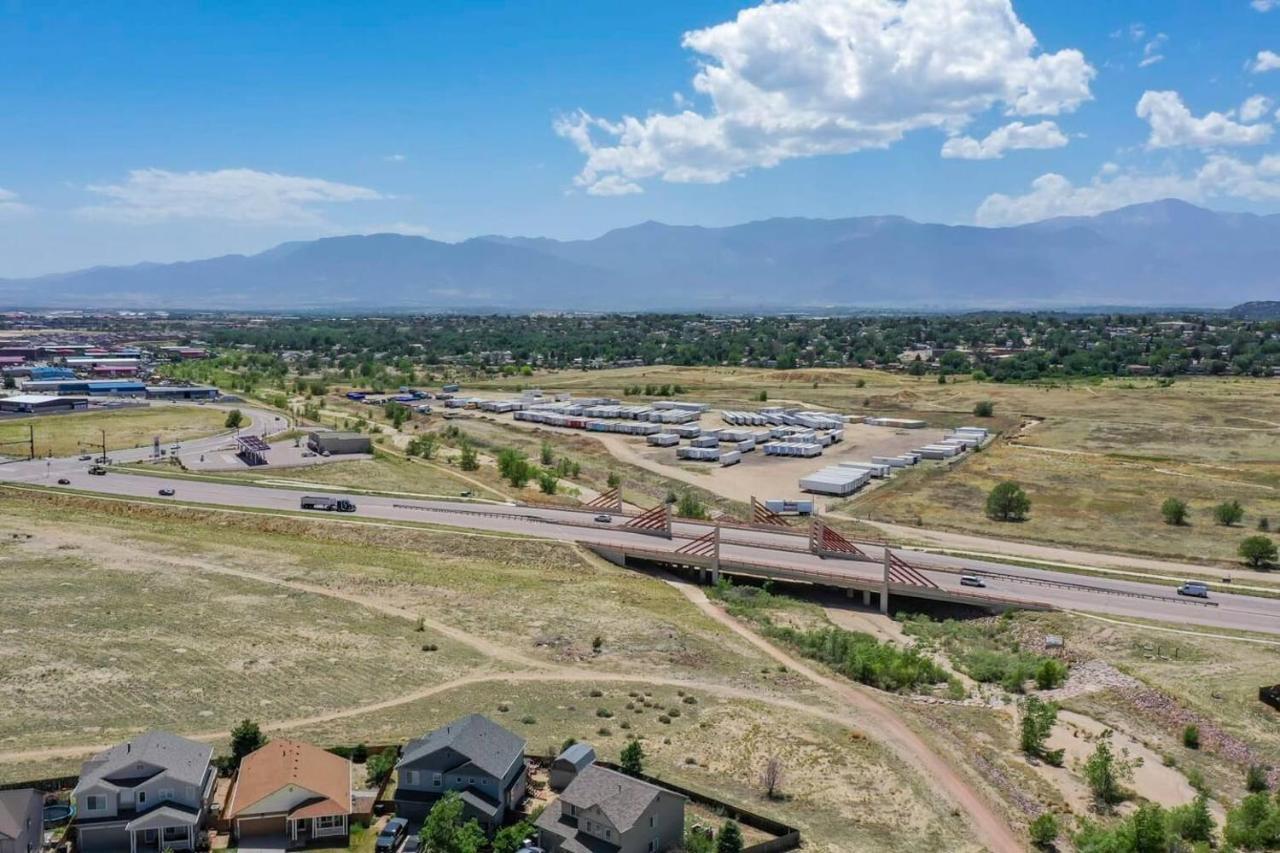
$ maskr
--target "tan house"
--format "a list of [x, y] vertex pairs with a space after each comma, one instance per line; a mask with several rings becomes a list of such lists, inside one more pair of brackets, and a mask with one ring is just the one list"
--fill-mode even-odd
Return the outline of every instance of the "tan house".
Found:
[[345, 842], [348, 836], [352, 802], [351, 766], [348, 760], [313, 745], [286, 739], [271, 741], [242, 760], [228, 803], [226, 817], [237, 840], [268, 837], [283, 838], [288, 847], [299, 847], [320, 840]]

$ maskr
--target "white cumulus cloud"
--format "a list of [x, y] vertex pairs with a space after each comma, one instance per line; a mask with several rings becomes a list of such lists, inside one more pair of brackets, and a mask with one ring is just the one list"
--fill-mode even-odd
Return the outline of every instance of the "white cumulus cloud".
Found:
[[1068, 144], [1068, 140], [1055, 122], [1046, 120], [1030, 126], [1021, 122], [1014, 122], [996, 129], [981, 140], [966, 136], [957, 136], [947, 139], [941, 149], [941, 156], [945, 158], [972, 159], [997, 159], [1003, 157], [1006, 150], [1033, 149], [1048, 149], [1062, 147]]
[[1256, 11], [1266, 13], [1276, 8], [1280, 8], [1280, 0], [1251, 0], [1251, 5]]
[[1044, 174], [1033, 181], [1028, 192], [1021, 195], [992, 194], [982, 202], [974, 217], [979, 224], [992, 226], [1023, 224], [1057, 216], [1091, 215], [1127, 205], [1173, 197], [1200, 203], [1223, 197], [1256, 201], [1280, 201], [1280, 155], [1267, 155], [1252, 163], [1222, 154], [1213, 154], [1194, 172], [1188, 175], [1172, 172], [1150, 174], [1104, 167], [1088, 184], [1076, 185], [1059, 173]]
[[5, 189], [0, 186], [0, 217], [14, 216], [24, 214], [30, 212], [30, 207], [21, 201], [17, 193]]
[[1257, 53], [1254, 63], [1250, 66], [1253, 73], [1262, 73], [1275, 70], [1280, 69], [1280, 54], [1270, 50], [1262, 50]]
[[1136, 114], [1152, 127], [1147, 144], [1151, 149], [1183, 146], [1205, 148], [1262, 144], [1270, 138], [1273, 129], [1267, 124], [1241, 124], [1232, 119], [1229, 114], [1210, 112], [1202, 117], [1195, 117], [1185, 105], [1177, 91], [1147, 91], [1142, 95], [1136, 107]]
[[321, 222], [319, 207], [328, 204], [380, 199], [386, 197], [372, 189], [320, 179], [263, 172], [250, 169], [228, 169], [200, 172], [179, 172], [150, 168], [131, 171], [122, 183], [89, 185], [87, 190], [107, 199], [104, 203], [80, 208], [79, 213], [87, 217], [142, 223], [179, 219], [218, 219], [246, 222], [296, 224]]
[[1246, 99], [1239, 109], [1239, 115], [1242, 121], [1253, 122], [1263, 118], [1270, 109], [1272, 101], [1267, 97], [1262, 95], [1255, 95]]
[[1011, 116], [1056, 115], [1071, 111], [1091, 97], [1090, 83], [1095, 73], [1079, 50], [1065, 49], [1050, 53], [1041, 51], [1032, 32], [1017, 17], [1009, 0], [786, 0], [744, 9], [734, 20], [684, 34], [683, 45], [700, 56], [693, 86], [709, 107], [609, 120], [580, 111], [557, 120], [555, 130], [583, 152], [587, 161], [574, 183], [590, 192], [613, 195], [637, 192], [643, 180], [655, 178], [673, 182], [720, 182], [753, 168], [769, 168], [788, 159], [888, 147], [913, 130], [935, 128], [955, 135], [978, 115], [996, 107]]

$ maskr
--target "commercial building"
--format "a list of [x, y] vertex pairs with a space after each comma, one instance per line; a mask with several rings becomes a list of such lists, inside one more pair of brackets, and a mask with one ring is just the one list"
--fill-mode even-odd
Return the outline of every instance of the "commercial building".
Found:
[[71, 397], [30, 394], [19, 394], [0, 399], [0, 412], [7, 413], [39, 414], [86, 409], [88, 405], [88, 400], [82, 397]]
[[317, 431], [309, 434], [307, 441], [308, 448], [317, 453], [325, 453], [333, 455], [345, 454], [372, 453], [372, 448], [369, 436], [355, 432]]
[[206, 386], [160, 385], [160, 386], [146, 386], [146, 396], [150, 399], [185, 400], [199, 400], [216, 399], [220, 393], [216, 387]]

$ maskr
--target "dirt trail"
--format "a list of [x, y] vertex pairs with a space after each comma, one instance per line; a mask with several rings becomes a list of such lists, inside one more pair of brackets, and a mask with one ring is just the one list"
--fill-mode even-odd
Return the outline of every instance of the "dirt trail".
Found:
[[865, 690], [826, 676], [757, 635], [711, 602], [700, 588], [681, 582], [670, 582], [704, 613], [780, 663], [830, 692], [865, 716], [874, 726], [873, 731], [901, 757], [915, 768], [927, 782], [945, 793], [958, 809], [967, 814], [980, 841], [993, 851], [1023, 851], [1025, 845], [985, 799], [955, 772], [953, 768], [887, 707]]

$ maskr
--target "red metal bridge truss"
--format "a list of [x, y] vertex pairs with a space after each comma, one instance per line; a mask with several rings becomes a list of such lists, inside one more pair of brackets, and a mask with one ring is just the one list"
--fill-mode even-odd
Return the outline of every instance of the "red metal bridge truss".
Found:
[[624, 526], [625, 529], [671, 538], [670, 506], [664, 503], [631, 518]]
[[691, 556], [713, 558], [717, 556], [719, 548], [719, 528], [714, 528], [707, 533], [695, 539], [676, 549], [675, 553]]
[[783, 516], [769, 509], [753, 496], [751, 499], [752, 525], [791, 527], [790, 522]]
[[592, 499], [586, 502], [585, 506], [591, 509], [598, 510], [610, 510], [621, 512], [622, 508], [621, 486], [611, 488]]
[[[837, 531], [818, 520], [814, 520], [811, 527], [810, 538], [810, 550], [817, 555], [875, 562], [879, 562]], [[886, 548], [888, 579], [894, 583], [938, 589], [938, 585], [924, 575], [912, 565]]]

